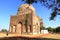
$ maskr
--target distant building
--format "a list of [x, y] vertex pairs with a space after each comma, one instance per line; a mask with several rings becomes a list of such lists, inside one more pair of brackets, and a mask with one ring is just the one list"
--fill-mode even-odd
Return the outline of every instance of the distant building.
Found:
[[11, 16], [10, 23], [10, 32], [11, 32], [22, 34], [26, 34], [24, 33], [31, 34], [40, 34], [40, 29], [41, 25], [43, 25], [42, 19], [36, 15], [35, 9], [32, 5], [26, 4], [21, 5], [18, 9], [18, 11], [17, 15]]

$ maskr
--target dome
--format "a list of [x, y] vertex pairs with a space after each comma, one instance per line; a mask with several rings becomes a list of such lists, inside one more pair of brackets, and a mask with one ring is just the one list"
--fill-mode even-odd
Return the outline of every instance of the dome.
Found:
[[31, 5], [27, 4], [25, 4], [21, 5], [18, 9], [18, 15], [25, 14], [33, 12], [35, 12], [35, 8]]
[[25, 9], [29, 7], [29, 9], [32, 9], [30, 10], [35, 11], [35, 9], [32, 5], [26, 4], [24, 4], [20, 6], [18, 10], [22, 9], [20, 8]]

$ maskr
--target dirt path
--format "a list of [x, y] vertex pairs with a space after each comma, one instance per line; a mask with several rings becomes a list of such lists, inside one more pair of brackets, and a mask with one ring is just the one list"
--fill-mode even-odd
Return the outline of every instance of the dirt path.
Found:
[[51, 34], [47, 35], [41, 37], [43, 38], [49, 38], [60, 39], [60, 34]]
[[12, 37], [10, 38], [17, 37], [21, 37], [32, 38], [41, 38], [39, 39], [43, 38], [50, 39], [48, 38], [53, 39], [60, 39], [60, 34], [44, 34], [32, 35], [28, 35], [22, 34], [24, 35], [16, 34], [9, 34], [7, 37], [6, 33], [0, 33], [0, 38], [3, 38], [8, 37], [6, 38]]

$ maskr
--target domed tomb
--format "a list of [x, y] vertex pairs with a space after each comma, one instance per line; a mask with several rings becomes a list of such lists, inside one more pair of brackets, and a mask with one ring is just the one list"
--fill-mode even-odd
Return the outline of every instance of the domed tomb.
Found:
[[31, 5], [28, 4], [25, 4], [21, 5], [18, 9], [18, 15], [23, 14], [32, 13], [30, 12], [35, 12], [35, 8]]
[[13, 33], [22, 34], [29, 34], [27, 35], [32, 34], [32, 35], [35, 34], [40, 34], [40, 27], [44, 25], [42, 20], [43, 19], [38, 16], [37, 17], [35, 9], [32, 5], [26, 4], [24, 4], [22, 5], [18, 8], [18, 14], [16, 15], [11, 16], [10, 22], [10, 26], [9, 31]]

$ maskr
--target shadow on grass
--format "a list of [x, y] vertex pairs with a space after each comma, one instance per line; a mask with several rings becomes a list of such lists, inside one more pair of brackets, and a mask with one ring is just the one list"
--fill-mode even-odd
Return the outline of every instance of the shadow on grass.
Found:
[[22, 37], [3, 37], [5, 38], [0, 38], [0, 40], [60, 40], [60, 39], [56, 39], [46, 38], [34, 38]]

